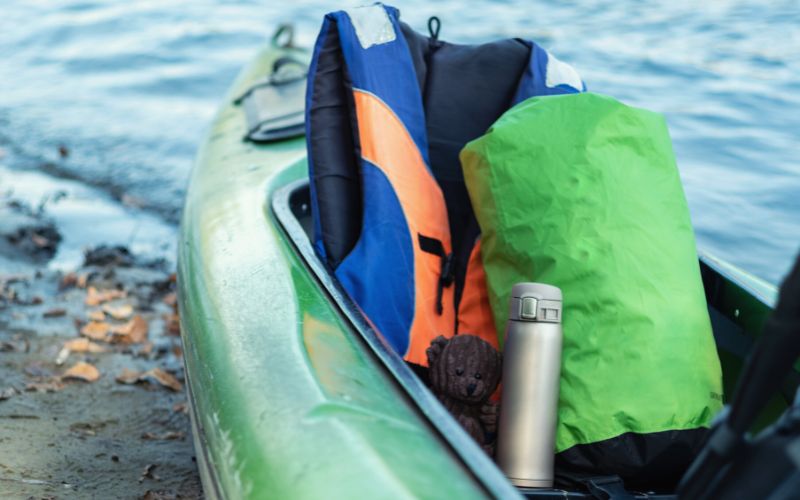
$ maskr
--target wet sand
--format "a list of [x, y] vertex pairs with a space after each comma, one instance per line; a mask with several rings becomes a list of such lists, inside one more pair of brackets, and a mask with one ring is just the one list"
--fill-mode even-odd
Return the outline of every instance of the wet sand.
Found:
[[202, 493], [196, 467], [184, 390], [180, 339], [175, 316], [174, 274], [168, 261], [142, 259], [121, 248], [109, 248], [89, 256], [89, 262], [69, 269], [53, 269], [52, 260], [64, 238], [54, 220], [14, 198], [0, 198], [0, 309], [0, 498], [201, 498]]

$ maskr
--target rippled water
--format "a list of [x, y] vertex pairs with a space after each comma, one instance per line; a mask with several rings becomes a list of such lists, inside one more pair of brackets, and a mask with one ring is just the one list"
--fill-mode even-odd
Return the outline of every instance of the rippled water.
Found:
[[[578, 68], [592, 90], [616, 96], [626, 102], [667, 114], [700, 246], [776, 284], [800, 246], [800, 7], [796, 2], [718, 1], [703, 3], [673, 0], [628, 2], [593, 0], [582, 2], [505, 1], [486, 2], [400, 0], [395, 3], [411, 25], [423, 31], [427, 17], [436, 13], [443, 21], [442, 39], [472, 43], [498, 37], [519, 36], [532, 38]], [[322, 15], [337, 3], [317, 1], [279, 5], [275, 2], [49, 1], [5, 0], [0, 15], [0, 143], [7, 153], [0, 162], [15, 169], [38, 169], [102, 188], [116, 198], [132, 199], [173, 223], [177, 220], [194, 153], [226, 87], [280, 21], [292, 21], [298, 26], [300, 42], [313, 43]], [[67, 144], [71, 155], [59, 160], [57, 145]]]

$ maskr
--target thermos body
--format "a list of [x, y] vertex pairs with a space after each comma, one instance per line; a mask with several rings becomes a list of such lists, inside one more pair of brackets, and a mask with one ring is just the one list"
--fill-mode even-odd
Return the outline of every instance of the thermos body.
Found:
[[513, 287], [504, 347], [502, 396], [498, 432], [497, 462], [512, 483], [522, 487], [552, 487], [554, 474], [555, 436], [556, 431], [562, 346], [561, 314], [562, 310], [561, 290], [556, 287], [533, 283], [521, 283]]

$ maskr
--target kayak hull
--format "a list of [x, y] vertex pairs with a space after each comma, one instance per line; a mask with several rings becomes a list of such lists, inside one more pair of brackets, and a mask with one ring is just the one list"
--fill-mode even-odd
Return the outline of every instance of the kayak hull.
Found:
[[[485, 497], [513, 497], [519, 494], [375, 332], [314, 253], [308, 240], [309, 213], [302, 197], [307, 184], [305, 141], [302, 137], [261, 146], [241, 139], [247, 134], [244, 112], [233, 101], [270, 70], [274, 61], [282, 56], [309, 57], [302, 51], [274, 46], [265, 48], [233, 85], [212, 125], [194, 166], [182, 218], [178, 262], [178, 283], [186, 377], [198, 465], [208, 498], [426, 497], [470, 498]], [[775, 289], [712, 257], [701, 258], [701, 269], [724, 370], [726, 394], [731, 394], [744, 359], [775, 301]], [[550, 490], [520, 490], [527, 496], [564, 498], [565, 492]], [[785, 407], [785, 398], [777, 398], [765, 418], [766, 423]], [[784, 392], [791, 391], [793, 382], [788, 382]]]

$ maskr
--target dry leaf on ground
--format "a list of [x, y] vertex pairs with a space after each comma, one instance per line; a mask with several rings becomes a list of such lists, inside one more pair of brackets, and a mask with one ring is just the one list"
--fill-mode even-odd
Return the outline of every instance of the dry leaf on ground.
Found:
[[126, 304], [116, 307], [107, 304], [102, 307], [104, 312], [109, 315], [113, 318], [117, 320], [126, 320], [132, 316], [133, 312], [133, 308], [130, 304]]
[[110, 329], [110, 325], [104, 322], [92, 321], [88, 323], [80, 330], [80, 334], [86, 337], [90, 338], [94, 340], [105, 340], [108, 333]]
[[165, 304], [169, 306], [174, 307], [177, 305], [177, 296], [175, 292], [171, 292], [164, 296], [162, 300]]
[[99, 353], [108, 351], [104, 346], [93, 342], [86, 338], [78, 338], [66, 342], [59, 353], [56, 360], [56, 364], [59, 365], [63, 364], [66, 360], [71, 352], [82, 352]]
[[143, 372], [138, 372], [127, 368], [123, 368], [122, 372], [117, 375], [115, 379], [118, 383], [129, 384], [133, 384], [139, 382]]
[[89, 306], [96, 306], [108, 301], [126, 297], [127, 295], [126, 291], [113, 289], [107, 290], [97, 290], [95, 287], [91, 286], [87, 288], [87, 294], [85, 300], [85, 304]]
[[138, 372], [125, 368], [115, 379], [118, 383], [130, 384], [150, 382], [151, 379], [159, 383], [159, 384], [176, 392], [182, 391], [182, 385], [174, 376], [160, 368], [156, 368], [143, 372]]
[[108, 350], [104, 346], [91, 341], [86, 338], [77, 338], [66, 342], [64, 346], [66, 348], [73, 352], [83, 352], [98, 353], [105, 352]]
[[147, 373], [155, 379], [162, 385], [176, 392], [182, 391], [182, 385], [174, 376], [167, 372], [159, 368], [155, 368], [148, 371]]
[[144, 494], [140, 500], [174, 500], [176, 497], [175, 493], [171, 490], [158, 490], [154, 491], [152, 490], [146, 490]]
[[141, 438], [145, 440], [173, 440], [182, 439], [185, 437], [185, 433], [183, 432], [170, 431], [160, 435], [150, 432], [146, 432], [141, 435]]
[[103, 311], [99, 310], [92, 310], [87, 313], [87, 316], [90, 321], [104, 321], [105, 319], [105, 314]]
[[76, 285], [77, 281], [77, 276], [73, 271], [64, 275], [61, 280], [59, 287], [62, 289], [68, 288]]
[[98, 369], [89, 363], [83, 362], [79, 362], [69, 369], [62, 375], [62, 379], [77, 379], [89, 382], [93, 382], [99, 379], [100, 373]]
[[166, 333], [169, 335], [178, 336], [180, 335], [180, 319], [178, 314], [165, 314], [161, 317], [163, 317], [165, 324]]
[[54, 308], [44, 312], [42, 315], [45, 318], [51, 318], [64, 316], [66, 313], [66, 309], [62, 308]]
[[140, 483], [147, 479], [151, 479], [157, 481], [161, 479], [153, 473], [153, 471], [157, 466], [154, 464], [149, 464], [145, 466], [145, 467], [139, 479]]
[[18, 394], [18, 391], [13, 387], [9, 387], [4, 389], [0, 389], [0, 401], [6, 400]]
[[64, 384], [57, 380], [53, 380], [48, 382], [40, 382], [30, 383], [26, 385], [25, 390], [27, 392], [34, 392], [43, 393], [60, 391], [64, 388]]
[[131, 344], [144, 342], [147, 338], [148, 334], [149, 326], [146, 320], [141, 315], [136, 315], [129, 321], [123, 325], [115, 326], [110, 329], [111, 335], [111, 341], [115, 343]]

